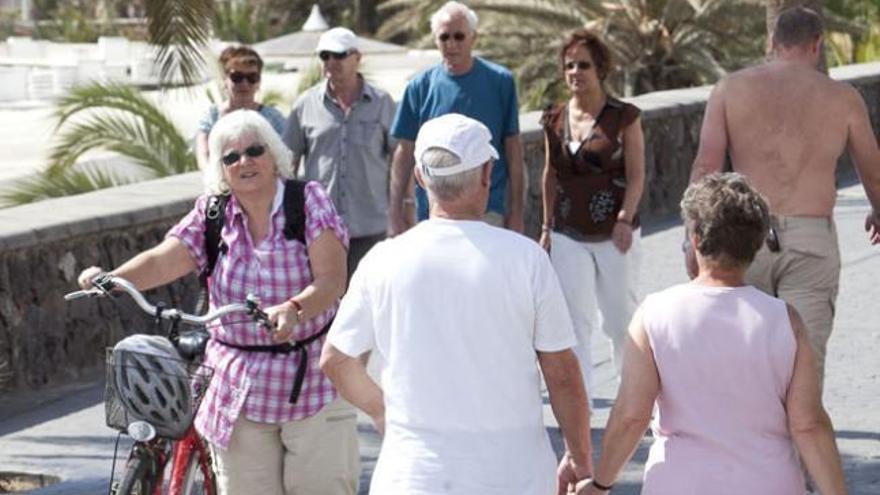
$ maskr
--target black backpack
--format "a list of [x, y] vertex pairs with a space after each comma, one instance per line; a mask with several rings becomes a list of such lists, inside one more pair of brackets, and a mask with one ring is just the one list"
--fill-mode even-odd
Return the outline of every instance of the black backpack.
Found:
[[[207, 263], [204, 269], [199, 275], [199, 280], [201, 291], [196, 308], [196, 314], [203, 314], [208, 308], [208, 280], [212, 273], [219, 255], [228, 251], [228, 246], [222, 241], [221, 232], [224, 224], [226, 207], [230, 197], [229, 193], [221, 195], [213, 195], [209, 197], [205, 209], [205, 247], [207, 259]], [[289, 240], [298, 240], [305, 245], [305, 182], [293, 179], [285, 181], [283, 205], [285, 217], [284, 237]]]

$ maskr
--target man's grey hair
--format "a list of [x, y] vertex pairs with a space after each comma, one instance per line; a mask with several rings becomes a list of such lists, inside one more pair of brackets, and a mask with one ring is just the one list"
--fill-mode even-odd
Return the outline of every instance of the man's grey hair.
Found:
[[203, 180], [208, 194], [223, 194], [230, 191], [229, 185], [226, 180], [224, 173], [225, 166], [222, 162], [222, 155], [225, 147], [230, 141], [246, 136], [253, 137], [255, 142], [265, 145], [268, 152], [272, 158], [277, 173], [283, 180], [293, 178], [292, 152], [282, 141], [278, 134], [267, 120], [257, 112], [252, 110], [240, 109], [221, 117], [210, 131], [208, 143], [209, 157], [203, 175]]
[[[421, 175], [429, 194], [442, 201], [452, 201], [462, 197], [473, 188], [478, 187], [482, 166], [459, 173], [447, 176], [432, 176], [423, 168]], [[438, 147], [430, 147], [421, 156], [421, 162], [423, 167], [429, 167], [437, 169], [454, 166], [460, 163], [459, 157], [446, 149]]]
[[478, 16], [474, 11], [462, 3], [455, 1], [450, 1], [446, 3], [431, 16], [430, 21], [431, 32], [436, 33], [440, 23], [447, 22], [457, 16], [463, 16], [466, 20], [472, 33], [477, 32], [478, 20]]

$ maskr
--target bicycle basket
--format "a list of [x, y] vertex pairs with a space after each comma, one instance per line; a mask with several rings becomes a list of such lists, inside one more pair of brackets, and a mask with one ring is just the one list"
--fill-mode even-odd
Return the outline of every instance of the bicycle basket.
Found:
[[105, 417], [107, 426], [125, 432], [131, 422], [146, 421], [155, 427], [159, 438], [180, 439], [192, 424], [199, 405], [207, 390], [213, 371], [210, 367], [191, 363], [170, 357], [134, 351], [108, 348], [106, 354]]

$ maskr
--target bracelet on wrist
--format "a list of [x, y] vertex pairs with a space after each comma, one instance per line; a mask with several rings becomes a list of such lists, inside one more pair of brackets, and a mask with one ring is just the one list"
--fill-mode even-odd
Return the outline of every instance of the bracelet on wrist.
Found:
[[633, 223], [632, 221], [625, 218], [619, 217], [621, 218], [617, 218], [616, 222], [619, 223], [625, 224], [631, 227], [632, 227]]
[[609, 491], [613, 488], [614, 484], [613, 483], [609, 485], [604, 485], [600, 483], [594, 478], [589, 482], [595, 487], [595, 488], [601, 491]]
[[544, 232], [548, 232], [552, 231], [552, 225], [547, 224], [543, 224], [541, 228], [542, 231]]

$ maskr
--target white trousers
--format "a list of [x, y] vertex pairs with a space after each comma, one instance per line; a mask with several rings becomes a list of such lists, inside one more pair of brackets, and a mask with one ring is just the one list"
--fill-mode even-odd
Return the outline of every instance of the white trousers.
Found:
[[602, 329], [611, 342], [613, 362], [617, 376], [621, 375], [624, 343], [629, 323], [638, 303], [637, 287], [641, 256], [640, 228], [633, 231], [633, 241], [630, 249], [625, 255], [616, 249], [611, 240], [598, 242], [578, 242], [569, 237], [555, 232], [551, 234], [551, 260], [559, 279], [571, 317], [578, 343], [574, 349], [581, 365], [584, 382], [588, 395], [592, 397], [592, 372], [591, 339], [594, 327], [599, 326], [600, 316]]

